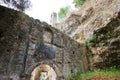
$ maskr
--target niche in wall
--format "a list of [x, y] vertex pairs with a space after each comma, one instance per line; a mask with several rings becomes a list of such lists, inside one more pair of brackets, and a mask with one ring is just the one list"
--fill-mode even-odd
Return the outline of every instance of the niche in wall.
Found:
[[43, 41], [47, 43], [52, 43], [53, 34], [51, 30], [49, 29], [45, 29], [43, 33]]

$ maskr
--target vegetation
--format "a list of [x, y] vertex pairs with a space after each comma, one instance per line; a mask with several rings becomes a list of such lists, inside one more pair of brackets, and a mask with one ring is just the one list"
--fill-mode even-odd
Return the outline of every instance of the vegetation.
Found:
[[[106, 79], [113, 77], [117, 77], [115, 76], [119, 77], [120, 71], [120, 70], [119, 70], [115, 67], [111, 67], [109, 68], [104, 70], [100, 70], [90, 71], [82, 74], [79, 72], [76, 73], [72, 75], [65, 79], [68, 80], [84, 80], [85, 79], [86, 80], [87, 78], [92, 78], [93, 77], [94, 78], [96, 76], [100, 77], [98, 76], [102, 77], [106, 77]], [[90, 80], [91, 80], [92, 79], [90, 79]], [[96, 80], [96, 79], [95, 78], [95, 80]], [[97, 80], [98, 80], [98, 79], [97, 78]], [[105, 79], [104, 78], [104, 80], [105, 80]]]
[[94, 34], [87, 40], [90, 42], [94, 42], [97, 37], [96, 34]]
[[97, 37], [96, 34], [93, 34], [88, 40], [88, 41], [84, 43], [84, 47], [88, 47], [94, 45], [94, 43]]
[[1, 1], [8, 5], [12, 5], [13, 7], [19, 9], [17, 10], [23, 11], [31, 6], [31, 2], [28, 0], [3, 0]]
[[75, 5], [75, 7], [78, 7], [83, 4], [86, 0], [74, 0], [73, 2]]
[[86, 48], [87, 52], [86, 50], [86, 56], [91, 56], [92, 54], [91, 50], [88, 48], [91, 46], [95, 46], [95, 41], [97, 37], [96, 34], [94, 34], [82, 45]]
[[68, 7], [64, 7], [59, 9], [61, 10], [58, 12], [58, 15], [60, 19], [64, 18], [67, 14], [69, 10], [69, 8]]
[[[69, 7], [63, 7], [62, 9], [61, 7], [58, 13], [58, 17], [61, 19], [65, 17], [66, 17], [66, 16], [69, 11]], [[74, 5], [75, 3], [75, 7], [77, 7], [83, 4], [86, 0], [74, 0], [73, 3]]]

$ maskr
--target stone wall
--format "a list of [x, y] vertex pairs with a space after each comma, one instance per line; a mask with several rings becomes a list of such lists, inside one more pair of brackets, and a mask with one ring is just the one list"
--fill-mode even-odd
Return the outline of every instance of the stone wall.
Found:
[[82, 50], [85, 48], [69, 37], [63, 33], [44, 22], [41, 22], [38, 20], [33, 19], [22, 13], [0, 6], [0, 80], [29, 80], [31, 76], [32, 71], [38, 66], [42, 64], [46, 64], [54, 68], [55, 72], [57, 73], [57, 77], [60, 78], [60, 77], [64, 79], [66, 77], [72, 73], [74, 73], [78, 71], [79, 69], [82, 73], [83, 72], [87, 70], [87, 61], [86, 56]]

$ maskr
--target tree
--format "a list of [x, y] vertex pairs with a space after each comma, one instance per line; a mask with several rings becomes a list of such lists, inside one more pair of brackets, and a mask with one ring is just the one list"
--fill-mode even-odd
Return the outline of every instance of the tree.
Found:
[[75, 5], [75, 7], [78, 7], [83, 4], [86, 0], [74, 0], [73, 2]]
[[58, 15], [60, 19], [65, 17], [67, 14], [69, 10], [69, 8], [67, 7], [63, 7], [62, 9], [61, 7], [58, 13]]
[[2, 0], [2, 2], [8, 5], [12, 5], [13, 7], [19, 9], [17, 10], [23, 11], [31, 6], [31, 2], [28, 0]]

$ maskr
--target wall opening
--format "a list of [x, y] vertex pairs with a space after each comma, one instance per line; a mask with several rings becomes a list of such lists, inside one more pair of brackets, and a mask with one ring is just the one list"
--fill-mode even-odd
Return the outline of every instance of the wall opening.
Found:
[[33, 71], [31, 74], [31, 76], [30, 80], [56, 80], [57, 76], [57, 75], [53, 68], [46, 64], [42, 64], [42, 65], [37, 66]]
[[51, 30], [49, 29], [45, 29], [43, 35], [43, 41], [47, 43], [52, 43], [53, 34]]

